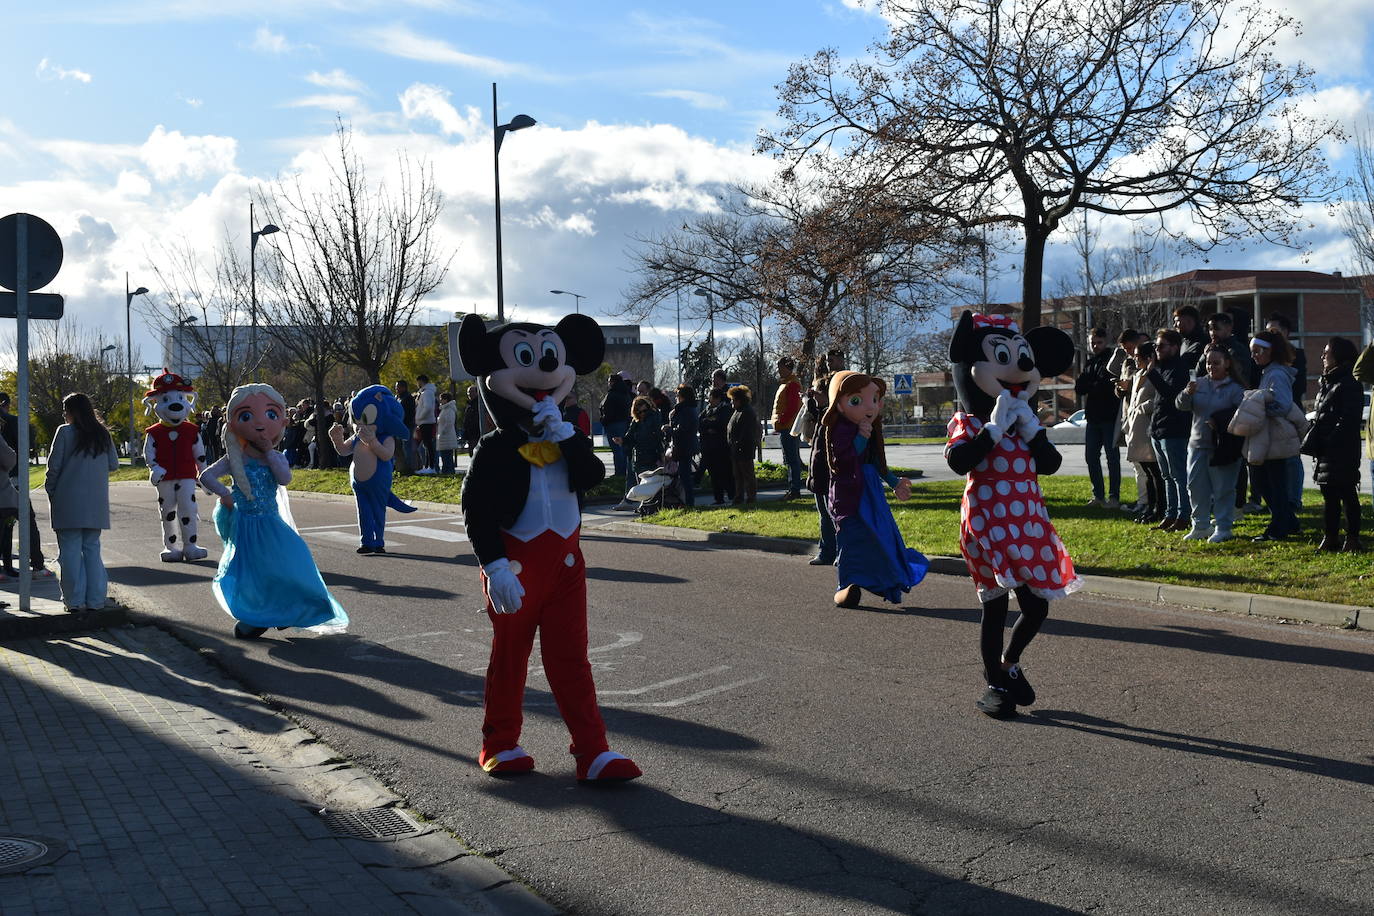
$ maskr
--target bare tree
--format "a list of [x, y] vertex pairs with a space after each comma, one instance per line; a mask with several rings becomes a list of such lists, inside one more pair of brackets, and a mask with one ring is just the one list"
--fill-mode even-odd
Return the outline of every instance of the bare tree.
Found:
[[640, 237], [641, 249], [633, 254], [639, 277], [626, 293], [626, 311], [643, 319], [660, 303], [684, 289], [703, 288], [712, 291], [712, 297], [686, 296], [683, 301], [694, 318], [726, 314], [745, 326], [758, 326], [760, 316], [776, 318], [796, 331], [801, 357], [809, 361], [818, 340], [833, 331], [842, 313], [866, 301], [888, 303], [915, 315], [931, 312], [945, 292], [952, 288], [951, 272], [970, 252], [946, 236], [914, 221], [888, 201], [854, 191], [821, 193], [818, 184], [795, 177], [765, 184], [736, 187], [721, 200], [722, 212], [690, 220], [678, 230], [654, 237]]
[[197, 386], [207, 395], [226, 403], [233, 388], [247, 380], [262, 354], [252, 351], [248, 321], [249, 282], [246, 263], [240, 258], [238, 241], [226, 230], [220, 245], [207, 257], [195, 249], [187, 239], [176, 240], [149, 254], [158, 292], [152, 296], [134, 299], [134, 307], [158, 335], [172, 344], [169, 369], [194, 375]]
[[[1356, 131], [1354, 139], [1355, 167], [1351, 191], [1341, 212], [1343, 229], [1351, 245], [1355, 273], [1362, 277], [1374, 276], [1374, 128], [1367, 122]], [[1361, 285], [1361, 304], [1362, 326], [1374, 332], [1374, 303], [1367, 281]]]
[[[758, 146], [793, 164], [805, 160], [845, 181], [856, 170], [883, 183], [911, 209], [966, 227], [996, 224], [1017, 227], [1023, 235], [1023, 326], [1039, 325], [1045, 243], [1069, 214], [1084, 210], [1150, 220], [1151, 231], [1182, 238], [1200, 249], [1245, 236], [1294, 245], [1302, 202], [1328, 201], [1339, 185], [1326, 169], [1320, 145], [1341, 135], [1334, 123], [1302, 113], [1293, 100], [1311, 87], [1311, 69], [1280, 65], [1270, 53], [1273, 43], [1297, 27], [1291, 18], [1236, 0], [880, 0], [891, 30], [873, 49], [872, 58], [846, 65], [832, 48], [794, 65], [780, 89], [782, 128], [761, 134]], [[1168, 221], [1165, 214], [1184, 207], [1190, 219]]]
[[[452, 257], [441, 252], [434, 233], [443, 199], [430, 169], [400, 152], [393, 187], [382, 181], [371, 183], [364, 165], [353, 148], [351, 127], [340, 119], [336, 126], [327, 187], [313, 190], [299, 180], [280, 182], [260, 195], [263, 205], [278, 217], [288, 238], [283, 255], [283, 300], [278, 309], [292, 309], [301, 326], [312, 325], [309, 353], [318, 354], [317, 343], [328, 339], [337, 359], [362, 371], [374, 384], [381, 381], [381, 370], [402, 340], [424, 297], [441, 285]], [[305, 293], [309, 299], [286, 305], [285, 298]], [[314, 342], [316, 330], [330, 328], [334, 332]]]

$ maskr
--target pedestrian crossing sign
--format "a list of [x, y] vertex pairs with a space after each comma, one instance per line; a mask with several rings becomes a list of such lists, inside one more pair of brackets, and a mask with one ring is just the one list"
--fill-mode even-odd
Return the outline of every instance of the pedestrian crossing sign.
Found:
[[899, 395], [910, 395], [913, 391], [913, 374], [894, 374], [893, 393]]

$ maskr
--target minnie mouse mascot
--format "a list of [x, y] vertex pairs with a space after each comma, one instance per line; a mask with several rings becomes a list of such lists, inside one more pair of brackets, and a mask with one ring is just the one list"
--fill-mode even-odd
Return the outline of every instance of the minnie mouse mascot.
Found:
[[[1030, 403], [1043, 378], [1053, 378], [1069, 368], [1074, 352], [1071, 338], [1058, 328], [1038, 327], [1022, 335], [1013, 319], [1003, 316], [962, 313], [949, 349], [953, 379], [961, 410], [950, 419], [945, 456], [950, 469], [969, 478], [961, 506], [960, 546], [983, 606], [980, 645], [988, 688], [976, 707], [993, 718], [1013, 718], [1017, 706], [1030, 706], [1036, 697], [1018, 661], [1048, 615], [1048, 600], [1064, 597], [1082, 587], [1070, 557], [1048, 518], [1037, 476], [1056, 472], [1063, 460], [1049, 440]], [[1016, 591], [1020, 613], [1005, 650], [1002, 645], [1010, 591]]]
[[483, 740], [477, 763], [490, 775], [503, 775], [534, 770], [534, 758], [519, 745], [524, 687], [534, 638], [539, 632], [543, 667], [559, 710], [570, 730], [578, 780], [610, 782], [636, 779], [642, 772], [632, 760], [609, 749], [589, 663], [585, 562], [579, 546], [580, 518], [579, 495], [605, 478], [605, 468], [588, 437], [563, 420], [559, 406], [578, 376], [598, 369], [605, 353], [601, 328], [588, 315], [565, 316], [555, 327], [513, 322], [488, 330], [479, 315], [466, 315], [459, 329], [459, 354], [465, 371], [478, 378], [482, 397], [496, 428], [479, 440], [462, 487], [461, 503], [465, 526], [480, 566], [493, 638], [486, 680]]

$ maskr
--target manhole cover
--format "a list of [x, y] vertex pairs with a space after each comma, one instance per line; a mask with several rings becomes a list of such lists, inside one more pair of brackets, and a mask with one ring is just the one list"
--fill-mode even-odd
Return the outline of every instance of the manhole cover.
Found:
[[65, 843], [49, 837], [0, 835], [0, 874], [22, 872], [34, 867], [51, 863], [66, 853]]
[[324, 822], [334, 833], [348, 837], [369, 840], [388, 840], [418, 835], [425, 829], [395, 808], [375, 808], [356, 812], [320, 812]]

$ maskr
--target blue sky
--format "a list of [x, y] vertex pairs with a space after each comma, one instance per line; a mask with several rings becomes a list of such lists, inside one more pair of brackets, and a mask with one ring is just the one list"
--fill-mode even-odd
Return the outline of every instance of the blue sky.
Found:
[[[158, 239], [181, 236], [208, 248], [226, 232], [246, 234], [248, 192], [256, 184], [293, 169], [310, 171], [338, 113], [353, 121], [363, 157], [381, 171], [400, 148], [431, 163], [447, 198], [442, 237], [457, 252], [449, 279], [433, 299], [434, 317], [494, 302], [491, 217], [490, 83], [499, 82], [502, 120], [527, 112], [540, 126], [509, 137], [501, 155], [507, 301], [527, 317], [548, 317], [572, 305], [549, 288], [576, 290], [598, 318], [616, 309], [627, 282], [629, 234], [662, 231], [709, 207], [719, 182], [765, 175], [770, 163], [751, 153], [753, 137], [776, 112], [775, 88], [791, 62], [829, 44], [855, 55], [883, 31], [883, 20], [849, 0], [683, 4], [444, 0], [54, 0], [46, 4], [0, 0], [7, 26], [0, 38], [0, 70], [8, 90], [0, 121], [0, 211], [32, 211], [56, 225], [68, 248], [67, 264], [53, 288], [66, 294], [71, 319], [121, 341], [124, 270], [146, 286]], [[1365, 0], [1331, 0], [1282, 53], [1320, 63], [1320, 93], [1308, 104], [1350, 125], [1365, 115], [1374, 85], [1370, 72], [1371, 5]], [[1215, 253], [1207, 266], [1349, 268], [1335, 220], [1314, 209], [1310, 259], [1268, 248]], [[135, 330], [147, 360], [156, 359], [152, 333]], [[1015, 275], [1007, 271], [996, 289], [1015, 299]], [[1286, 0], [1288, 10], [1302, 17], [1316, 3]], [[1056, 253], [1046, 273], [1065, 270], [1066, 253]], [[1106, 226], [1107, 243], [1127, 228]], [[1350, 158], [1333, 148], [1338, 169]]]

